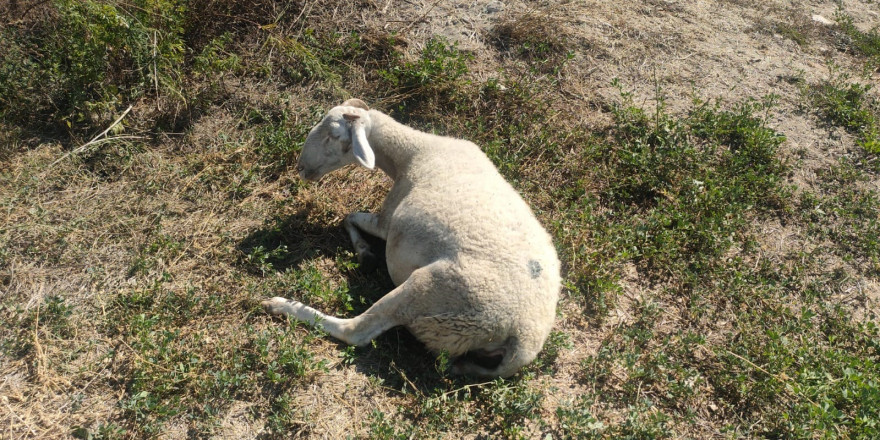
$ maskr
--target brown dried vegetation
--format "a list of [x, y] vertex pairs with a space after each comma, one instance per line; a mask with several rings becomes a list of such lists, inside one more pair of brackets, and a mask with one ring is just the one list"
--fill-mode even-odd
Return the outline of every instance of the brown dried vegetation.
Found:
[[[0, 4], [0, 384], [0, 438], [343, 438], [816, 438], [871, 438], [876, 432], [880, 355], [876, 346], [880, 264], [878, 158], [869, 148], [879, 126], [875, 42], [876, 2], [794, 2], [553, 1], [527, 5], [516, 2], [184, 0], [19, 0]], [[515, 379], [479, 383], [446, 375], [448, 359], [431, 357], [405, 330], [388, 332], [367, 348], [347, 348], [304, 327], [271, 319], [258, 308], [260, 299], [277, 295], [297, 297], [337, 315], [357, 315], [391, 287], [386, 274], [359, 269], [340, 222], [352, 210], [377, 210], [391, 182], [377, 173], [345, 168], [317, 184], [301, 183], [290, 169], [307, 130], [328, 107], [354, 95], [422, 129], [465, 138], [480, 144], [531, 205], [555, 239], [565, 266], [566, 287], [556, 330], [540, 358]], [[813, 13], [839, 21], [831, 27], [810, 20]]]

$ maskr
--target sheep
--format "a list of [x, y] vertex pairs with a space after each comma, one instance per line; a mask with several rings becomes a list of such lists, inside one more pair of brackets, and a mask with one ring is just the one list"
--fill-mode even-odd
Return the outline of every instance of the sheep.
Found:
[[386, 240], [387, 269], [396, 288], [374, 303], [366, 312], [349, 320], [326, 315], [297, 301], [276, 297], [262, 302], [268, 313], [286, 315], [322, 329], [331, 336], [350, 345], [363, 346], [390, 328], [403, 325], [432, 352], [449, 354], [454, 375], [509, 377], [536, 358], [553, 326], [561, 287], [560, 263], [550, 236], [534, 216], [530, 208], [475, 143], [417, 131], [368, 106], [362, 100], [351, 99], [332, 109], [307, 135], [296, 169], [301, 178], [315, 182], [331, 171], [355, 162], [371, 170], [377, 166], [394, 181], [380, 214], [357, 212], [349, 214], [343, 222], [361, 262], [369, 260], [373, 254], [363, 232]]

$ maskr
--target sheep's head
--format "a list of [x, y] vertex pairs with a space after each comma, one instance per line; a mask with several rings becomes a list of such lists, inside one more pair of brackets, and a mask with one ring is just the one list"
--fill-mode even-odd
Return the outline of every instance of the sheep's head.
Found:
[[367, 139], [371, 124], [367, 106], [363, 101], [356, 99], [351, 99], [346, 101], [340, 106], [332, 108], [318, 125], [312, 128], [305, 141], [297, 166], [297, 171], [304, 180], [318, 181], [323, 175], [349, 164], [357, 162], [371, 170], [375, 165], [375, 157]]

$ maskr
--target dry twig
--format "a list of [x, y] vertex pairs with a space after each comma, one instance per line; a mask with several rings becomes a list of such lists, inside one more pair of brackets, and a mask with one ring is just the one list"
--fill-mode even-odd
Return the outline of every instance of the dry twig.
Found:
[[102, 132], [93, 138], [88, 142], [67, 153], [46, 168], [51, 168], [70, 156], [74, 154], [78, 154], [84, 150], [98, 141], [98, 139], [105, 135], [114, 127], [121, 122], [124, 117], [132, 110], [133, 106], [129, 105], [127, 109], [108, 127]]

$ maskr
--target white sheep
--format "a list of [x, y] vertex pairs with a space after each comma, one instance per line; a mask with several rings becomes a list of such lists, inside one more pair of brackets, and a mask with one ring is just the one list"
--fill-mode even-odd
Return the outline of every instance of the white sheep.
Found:
[[434, 353], [446, 352], [453, 360], [453, 373], [461, 374], [508, 377], [533, 360], [541, 349], [554, 322], [561, 282], [560, 265], [552, 240], [526, 204], [473, 142], [416, 131], [375, 110], [370, 110], [364, 102], [353, 98], [334, 108], [308, 134], [297, 167], [300, 177], [315, 182], [327, 173], [356, 162], [372, 170], [376, 165], [395, 181], [379, 214], [353, 212], [344, 222], [360, 260], [372, 255], [361, 232], [386, 239], [387, 268], [396, 287], [362, 314], [349, 320], [328, 316], [297, 301], [276, 297], [262, 303], [269, 313], [286, 315], [321, 328], [337, 339], [353, 345], [364, 345], [394, 326], [404, 326]]

